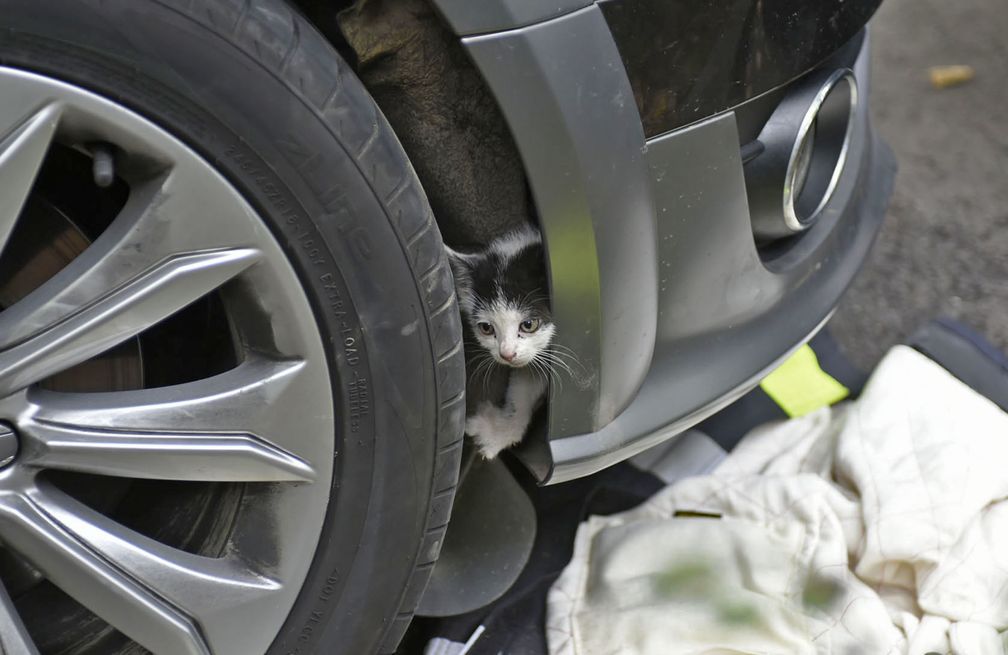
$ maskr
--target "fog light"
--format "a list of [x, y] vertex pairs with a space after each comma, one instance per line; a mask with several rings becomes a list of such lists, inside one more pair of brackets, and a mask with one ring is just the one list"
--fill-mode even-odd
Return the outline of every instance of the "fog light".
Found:
[[850, 71], [836, 71], [816, 96], [806, 115], [807, 128], [799, 132], [787, 173], [788, 181], [784, 189], [784, 209], [787, 219], [804, 229], [814, 222], [831, 197], [844, 167], [851, 131], [850, 126], [857, 100], [856, 82]]
[[814, 122], [805, 137], [797, 145], [798, 150], [791, 163], [792, 170], [789, 174], [792, 180], [790, 185], [792, 198], [800, 197], [805, 186], [807, 180], [811, 162], [811, 157], [815, 143], [815, 131], [816, 123]]
[[814, 76], [786, 96], [758, 136], [764, 150], [744, 166], [754, 232], [758, 240], [766, 241], [796, 234], [810, 227], [820, 216], [831, 197], [843, 172], [851, 133], [852, 120], [857, 104], [857, 86], [851, 70], [842, 69]]

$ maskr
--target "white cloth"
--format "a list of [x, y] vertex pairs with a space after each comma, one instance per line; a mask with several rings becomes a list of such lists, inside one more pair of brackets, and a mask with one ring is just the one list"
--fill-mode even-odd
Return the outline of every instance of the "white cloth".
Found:
[[551, 655], [671, 655], [677, 653], [957, 654], [983, 655], [1008, 652], [1008, 496], [1008, 415], [925, 357], [906, 347], [896, 347], [884, 358], [858, 401], [754, 430], [712, 474], [686, 479], [667, 488], [639, 508], [616, 516], [590, 518], [578, 530], [573, 559], [552, 588], [548, 600], [547, 636]]
[[467, 644], [459, 642], [455, 642], [445, 638], [437, 637], [429, 641], [426, 646], [423, 655], [462, 655]]

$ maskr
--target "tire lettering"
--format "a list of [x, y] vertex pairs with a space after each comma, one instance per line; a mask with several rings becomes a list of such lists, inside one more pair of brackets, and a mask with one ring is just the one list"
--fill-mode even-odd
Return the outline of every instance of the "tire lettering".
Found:
[[[348, 317], [340, 291], [340, 283], [332, 272], [324, 272], [317, 278], [322, 286], [324, 306], [338, 328], [344, 362], [351, 368], [352, 379], [347, 390], [351, 433], [358, 433], [370, 415], [370, 394], [369, 381], [357, 369], [361, 364], [359, 341], [360, 327]], [[236, 146], [230, 146], [225, 155], [248, 175], [264, 195], [287, 229], [289, 243], [296, 244], [313, 265], [326, 265], [327, 261], [323, 258], [323, 248], [317, 244], [317, 227], [284, 198], [283, 188], [272, 181], [262, 170], [258, 169], [248, 155]], [[363, 227], [352, 225], [353, 217], [342, 205], [346, 198], [337, 186], [325, 194], [325, 206], [331, 213], [322, 218], [335, 222], [338, 230], [350, 245], [352, 253], [362, 260], [370, 260], [375, 252], [368, 233]], [[299, 636], [299, 641], [306, 642], [311, 638], [312, 625], [306, 625]]]
[[367, 231], [361, 226], [354, 226], [343, 223], [339, 223], [337, 227], [338, 231], [346, 238], [355, 254], [362, 260], [368, 260], [372, 259], [374, 249]]
[[336, 584], [339, 578], [335, 575], [331, 575], [327, 578], [320, 595], [320, 600], [327, 601], [333, 596], [336, 590]]
[[355, 379], [350, 381], [349, 386], [348, 398], [351, 432], [359, 432], [361, 421], [369, 415], [370, 405], [370, 396], [367, 379], [359, 376], [355, 373]]

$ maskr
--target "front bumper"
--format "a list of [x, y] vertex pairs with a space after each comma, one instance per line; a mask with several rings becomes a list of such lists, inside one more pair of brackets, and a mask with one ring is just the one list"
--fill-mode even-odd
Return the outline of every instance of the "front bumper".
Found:
[[539, 212], [548, 253], [558, 342], [577, 353], [586, 372], [577, 383], [551, 389], [547, 433], [541, 442], [530, 438], [517, 453], [542, 482], [555, 483], [590, 474], [680, 433], [739, 397], [824, 323], [867, 256], [885, 212], [895, 170], [893, 155], [872, 131], [868, 113], [868, 38], [853, 50], [851, 63], [859, 90], [844, 167], [828, 204], [813, 227], [773, 251], [757, 248], [751, 221], [740, 145], [741, 123], [748, 115], [743, 105], [659, 137], [646, 139], [619, 54], [598, 8], [593, 6], [529, 27], [463, 40], [498, 100], [522, 155]]
[[554, 465], [548, 482], [558, 482], [594, 472], [674, 436], [722, 408], [753, 387], [774, 366], [821, 327], [866, 258], [885, 214], [896, 168], [893, 154], [872, 129], [868, 111], [869, 45], [866, 39], [853, 70], [861, 91], [844, 172], [822, 218], [794, 246], [769, 263], [760, 258], [752, 236], [733, 112], [647, 142], [657, 215], [660, 268], [659, 331], [649, 373], [629, 406], [609, 424], [594, 433], [554, 438], [549, 443]]

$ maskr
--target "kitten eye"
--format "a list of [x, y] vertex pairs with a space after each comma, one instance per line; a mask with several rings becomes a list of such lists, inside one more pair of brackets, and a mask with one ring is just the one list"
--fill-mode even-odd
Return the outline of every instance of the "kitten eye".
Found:
[[541, 323], [540, 319], [536, 318], [531, 318], [523, 321], [520, 325], [520, 331], [528, 333], [532, 333], [539, 329]]
[[478, 322], [477, 325], [478, 330], [484, 335], [489, 336], [494, 334], [494, 329], [492, 325], [486, 322]]

